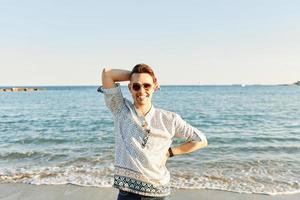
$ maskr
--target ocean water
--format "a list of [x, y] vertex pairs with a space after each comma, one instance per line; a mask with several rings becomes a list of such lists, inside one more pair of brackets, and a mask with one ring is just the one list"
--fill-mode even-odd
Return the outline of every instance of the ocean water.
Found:
[[[293, 86], [162, 86], [161, 90], [154, 95], [153, 100], [155, 106], [178, 113], [187, 121], [194, 126], [205, 132], [209, 142], [209, 146], [194, 153], [169, 159], [167, 166], [170, 170], [172, 188], [202, 188], [223, 190], [244, 193], [287, 194], [300, 192], [300, 87]], [[87, 87], [47, 87], [46, 91], [30, 92], [0, 92], [0, 183], [60, 184], [73, 184], [87, 186], [110, 187], [113, 183], [113, 158], [114, 153], [113, 122], [110, 114], [104, 104], [103, 94], [96, 92], [97, 86]], [[126, 87], [122, 87], [125, 97], [131, 99]], [[183, 141], [175, 140], [174, 146]]]

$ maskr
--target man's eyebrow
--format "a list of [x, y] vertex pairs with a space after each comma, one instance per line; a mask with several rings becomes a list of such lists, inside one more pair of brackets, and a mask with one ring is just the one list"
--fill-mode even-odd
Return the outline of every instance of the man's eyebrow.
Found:
[[139, 84], [151, 84], [153, 83], [143, 82], [145, 83], [133, 82], [132, 84], [138, 83]]

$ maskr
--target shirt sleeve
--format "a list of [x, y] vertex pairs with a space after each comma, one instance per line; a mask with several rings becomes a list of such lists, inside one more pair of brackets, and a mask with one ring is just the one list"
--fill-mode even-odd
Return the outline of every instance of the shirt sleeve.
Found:
[[196, 128], [192, 126], [182, 119], [181, 116], [180, 116], [176, 114], [175, 119], [175, 136], [173, 137], [180, 138], [184, 138], [187, 140], [197, 141], [201, 141], [203, 142], [207, 140], [205, 134]]
[[105, 103], [108, 108], [112, 113], [114, 115], [116, 115], [121, 109], [125, 104], [124, 103], [124, 99], [121, 90], [120, 84], [116, 82], [115, 87], [106, 89], [101, 86], [102, 87], [99, 87], [97, 91], [103, 93], [104, 95]]

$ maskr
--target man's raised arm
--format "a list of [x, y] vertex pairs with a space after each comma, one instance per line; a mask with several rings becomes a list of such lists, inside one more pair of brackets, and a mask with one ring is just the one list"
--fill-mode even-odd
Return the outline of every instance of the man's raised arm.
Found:
[[125, 81], [129, 81], [130, 79], [130, 75], [131, 71], [118, 69], [110, 69], [104, 68], [102, 72], [102, 84], [103, 88], [108, 89], [108, 88], [112, 88], [114, 87], [116, 82]]

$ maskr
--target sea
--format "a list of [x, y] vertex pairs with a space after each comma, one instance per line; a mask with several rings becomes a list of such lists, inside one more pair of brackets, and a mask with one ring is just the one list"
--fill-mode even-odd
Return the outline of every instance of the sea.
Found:
[[[254, 193], [274, 195], [300, 193], [300, 86], [255, 85], [249, 86], [234, 85], [220, 86], [198, 85], [194, 86], [161, 86], [161, 90], [155, 93], [153, 97], [153, 106], [178, 113], [186, 121], [206, 134], [209, 146], [193, 153], [174, 157], [168, 160], [167, 166], [170, 171], [172, 188], [201, 189], [221, 190], [242, 193]], [[114, 139], [114, 127], [111, 114], [105, 106], [103, 94], [97, 92], [97, 86], [43, 86], [44, 90], [32, 92], [0, 92], [0, 183], [24, 183], [38, 185], [45, 184], [49, 185], [70, 184], [84, 186], [111, 187], [113, 183]], [[126, 86], [122, 86], [122, 90], [125, 97], [132, 100]], [[185, 141], [175, 139], [172, 145], [176, 146]]]

